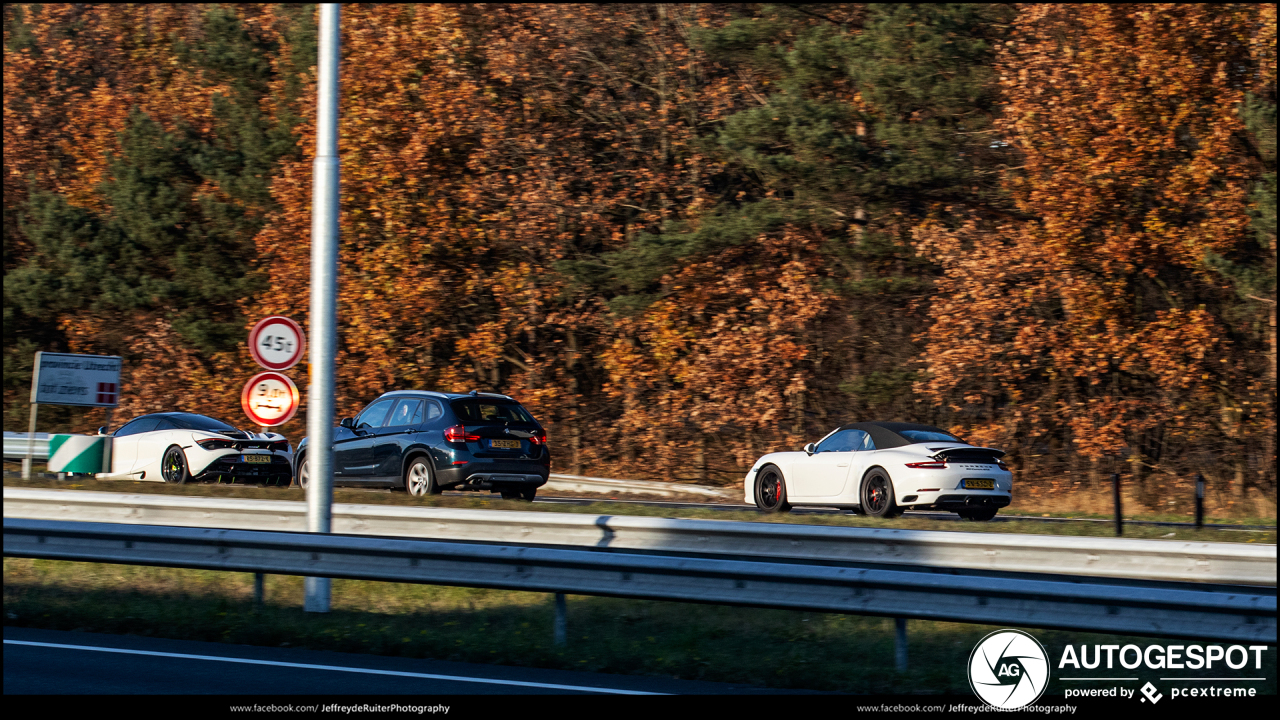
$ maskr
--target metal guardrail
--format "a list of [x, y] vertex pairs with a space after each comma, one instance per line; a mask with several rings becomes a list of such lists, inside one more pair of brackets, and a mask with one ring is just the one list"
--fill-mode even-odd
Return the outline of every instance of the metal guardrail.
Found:
[[586, 550], [314, 534], [69, 522], [5, 518], [4, 556], [433, 584], [695, 602], [1144, 635], [1276, 643], [1276, 595], [1090, 584], [1077, 582], [964, 576], [921, 572], [718, 559], [608, 553]]
[[[818, 526], [776, 523], [592, 515], [588, 514], [344, 504], [333, 505], [332, 524], [334, 533], [632, 550], [773, 559], [903, 565], [1003, 572], [1046, 573], [1153, 581], [1276, 586], [1277, 546], [1131, 539]], [[208, 498], [4, 487], [4, 517], [282, 531], [306, 530], [304, 502], [223, 498]]]
[[697, 495], [735, 500], [740, 502], [743, 494], [741, 490], [730, 490], [722, 488], [678, 483], [632, 480], [623, 480], [558, 474], [552, 473], [544, 489], [566, 492], [612, 493], [627, 494], [642, 494], [669, 497], [677, 495]]
[[[3, 458], [8, 459], [22, 459], [26, 457], [28, 442], [28, 433], [23, 433], [5, 431], [3, 435]], [[48, 460], [49, 433], [36, 433], [35, 444], [33, 458], [39, 460]]]

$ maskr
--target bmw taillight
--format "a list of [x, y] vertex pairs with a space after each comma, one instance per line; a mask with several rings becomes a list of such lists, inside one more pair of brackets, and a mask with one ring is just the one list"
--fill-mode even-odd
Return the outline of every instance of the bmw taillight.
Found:
[[211, 438], [196, 441], [199, 446], [206, 450], [212, 450], [231, 449], [235, 447], [235, 442], [228, 440]]
[[914, 463], [905, 463], [906, 467], [916, 469], [946, 469], [947, 466], [945, 461], [933, 460]]
[[530, 437], [529, 440], [532, 445], [547, 445], [547, 436], [545, 432], [540, 430]]
[[481, 440], [480, 435], [471, 434], [467, 434], [465, 426], [460, 425], [447, 428], [444, 432], [444, 437], [447, 442], [472, 442]]

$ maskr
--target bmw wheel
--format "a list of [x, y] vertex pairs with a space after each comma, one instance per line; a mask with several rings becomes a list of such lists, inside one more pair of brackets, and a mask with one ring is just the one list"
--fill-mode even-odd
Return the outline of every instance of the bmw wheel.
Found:
[[164, 482], [172, 484], [184, 484], [189, 477], [185, 456], [180, 447], [175, 445], [168, 448], [163, 458], [161, 471]]
[[903, 509], [896, 505], [892, 483], [886, 472], [878, 467], [867, 474], [862, 484], [862, 508], [868, 516], [884, 518], [893, 518], [902, 514]]
[[775, 466], [769, 465], [759, 471], [755, 488], [756, 506], [767, 513], [786, 512], [790, 511], [792, 507], [787, 501], [785, 482], [781, 473]]
[[405, 488], [412, 496], [421, 497], [431, 494], [440, 494], [441, 490], [435, 482], [430, 465], [425, 457], [420, 456], [413, 459], [406, 470], [405, 479]]

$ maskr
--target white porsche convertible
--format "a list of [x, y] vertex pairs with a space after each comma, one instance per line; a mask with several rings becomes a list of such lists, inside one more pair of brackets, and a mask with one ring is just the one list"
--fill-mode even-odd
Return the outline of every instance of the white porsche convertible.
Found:
[[[182, 412], [168, 412], [139, 416], [112, 433], [111, 472], [100, 474], [100, 478], [140, 480], [181, 484], [193, 480], [254, 480], [288, 485], [292, 479], [293, 451], [287, 439], [278, 433], [250, 433], [208, 416]], [[106, 435], [106, 427], [98, 431]]]
[[1012, 475], [1001, 459], [1006, 453], [996, 449], [972, 446], [951, 434], [929, 425], [895, 422], [864, 422], [841, 426], [816, 443], [807, 444], [802, 451], [770, 453], [757, 460], [745, 478], [745, 500], [768, 512], [785, 512], [795, 505], [805, 505], [848, 508], [876, 517], [895, 517], [908, 508], [950, 510], [969, 520], [988, 521], [1011, 502]]

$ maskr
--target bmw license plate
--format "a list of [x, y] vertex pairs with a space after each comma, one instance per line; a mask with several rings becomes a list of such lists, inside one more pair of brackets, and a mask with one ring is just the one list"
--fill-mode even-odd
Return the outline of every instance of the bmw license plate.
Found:
[[994, 489], [994, 479], [964, 479], [964, 485], [965, 489]]
[[521, 443], [519, 440], [507, 439], [495, 439], [490, 441], [490, 448], [509, 449], [521, 449]]
[[252, 464], [257, 463], [262, 463], [267, 464], [271, 463], [271, 456], [267, 455], [244, 455], [244, 462]]

